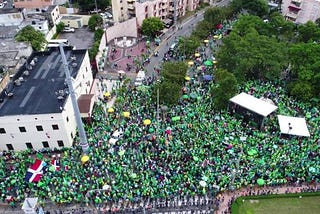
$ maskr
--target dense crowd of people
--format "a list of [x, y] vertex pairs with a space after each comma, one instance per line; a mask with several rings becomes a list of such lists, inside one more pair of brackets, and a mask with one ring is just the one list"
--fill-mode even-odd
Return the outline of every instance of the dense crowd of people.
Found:
[[[190, 67], [190, 77], [186, 81], [178, 105], [157, 109], [157, 105], [151, 98], [152, 85], [135, 87], [125, 86], [120, 90], [111, 92], [118, 96], [112, 111], [108, 111], [104, 102], [99, 103], [95, 107], [91, 123], [85, 126], [90, 146], [88, 162], [81, 162], [82, 152], [80, 146], [54, 151], [56, 155], [52, 158], [52, 151], [35, 152], [30, 150], [22, 152], [3, 152], [0, 167], [1, 180], [0, 185], [0, 200], [14, 205], [28, 196], [36, 196], [42, 201], [49, 200], [58, 204], [69, 203], [86, 203], [103, 204], [123, 200], [130, 202], [136, 202], [146, 199], [169, 198], [177, 196], [209, 195], [230, 189], [237, 189], [243, 186], [257, 185], [257, 180], [264, 181], [258, 185], [267, 185], [305, 182], [310, 183], [318, 183], [320, 179], [319, 158], [320, 134], [320, 111], [317, 107], [297, 101], [288, 96], [283, 86], [279, 83], [248, 81], [239, 91], [249, 93], [258, 98], [266, 96], [278, 106], [277, 114], [306, 117], [311, 137], [283, 137], [280, 133], [278, 122], [274, 114], [266, 119], [263, 129], [259, 129], [251, 124], [245, 122], [240, 115], [232, 115], [227, 111], [215, 111], [209, 89], [213, 81], [203, 78], [204, 75], [213, 75], [212, 65], [202, 65], [209, 59], [202, 58]], [[60, 165], [60, 170], [46, 170], [38, 183], [25, 182], [25, 172], [36, 157], [50, 164], [51, 159], [57, 160]], [[109, 143], [110, 139], [114, 132], [124, 133], [115, 142]], [[201, 56], [207, 56], [204, 48]], [[158, 118], [156, 112], [160, 111]], [[150, 124], [144, 121], [150, 120]]]
[[[89, 162], [81, 163], [81, 148], [64, 149], [60, 157], [58, 155], [54, 158], [60, 161], [61, 167], [58, 171], [47, 170], [39, 183], [29, 183], [24, 180], [26, 170], [33, 162], [35, 157], [29, 151], [18, 153], [3, 152], [1, 168], [2, 180], [0, 184], [1, 200], [11, 203], [19, 202], [27, 196], [37, 196], [42, 200], [49, 199], [57, 203], [88, 202], [92, 199], [97, 205], [107, 201], [128, 200], [133, 202], [147, 197], [154, 198], [164, 198], [180, 195], [201, 195], [233, 188], [239, 188], [243, 185], [256, 185], [258, 179], [263, 179], [267, 185], [300, 182], [319, 182], [319, 141], [320, 113], [318, 108], [291, 99], [280, 85], [258, 82], [248, 82], [241, 90], [261, 98], [266, 92], [279, 108], [277, 113], [292, 116], [306, 116], [311, 137], [307, 138], [294, 137], [282, 138], [275, 116], [268, 118], [263, 130], [244, 124], [241, 119], [225, 111], [217, 112], [212, 108], [212, 99], [208, 92], [209, 83], [192, 79], [185, 84], [184, 95], [177, 105], [160, 112], [160, 118], [157, 122], [157, 109], [151, 98], [151, 86], [129, 87], [118, 93], [118, 97], [112, 113], [107, 113], [103, 103], [95, 108], [92, 123], [87, 125], [86, 129], [90, 145]], [[115, 144], [109, 144], [110, 137], [116, 130], [124, 132]], [[51, 153], [38, 153], [37, 157], [49, 163], [51, 158]], [[152, 120], [150, 125], [143, 124], [146, 119]], [[130, 116], [125, 117], [122, 112], [130, 112]], [[257, 152], [251, 153], [252, 148]], [[191, 92], [197, 96], [190, 96]]]

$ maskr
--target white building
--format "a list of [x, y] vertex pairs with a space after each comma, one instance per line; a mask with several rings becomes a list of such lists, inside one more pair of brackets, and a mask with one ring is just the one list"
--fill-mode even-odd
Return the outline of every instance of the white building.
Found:
[[[28, 148], [34, 149], [68, 147], [72, 146], [74, 138], [76, 134], [76, 124], [71, 101], [65, 81], [65, 76], [61, 56], [58, 49], [51, 49], [50, 51], [34, 53], [28, 58], [27, 63], [23, 65], [0, 95], [0, 150], [24, 150]], [[65, 51], [69, 66], [77, 98], [84, 94], [88, 94], [93, 80], [89, 58], [87, 50], [73, 50], [68, 46]]]
[[0, 12], [0, 26], [17, 26], [21, 24], [21, 23], [24, 19], [23, 13], [19, 10], [14, 8], [15, 9], [1, 9]]

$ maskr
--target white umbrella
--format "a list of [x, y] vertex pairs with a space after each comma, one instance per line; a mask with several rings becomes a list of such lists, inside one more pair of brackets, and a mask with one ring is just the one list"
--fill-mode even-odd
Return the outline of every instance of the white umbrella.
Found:
[[119, 70], [118, 73], [121, 74], [125, 74], [125, 71], [121, 70]]
[[203, 181], [203, 180], [199, 182], [200, 186], [204, 187], [208, 186], [207, 185], [206, 181]]

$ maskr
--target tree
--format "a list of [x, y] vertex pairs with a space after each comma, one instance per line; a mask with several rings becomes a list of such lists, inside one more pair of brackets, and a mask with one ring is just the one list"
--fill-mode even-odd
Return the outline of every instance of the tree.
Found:
[[188, 67], [186, 63], [182, 62], [166, 62], [168, 63], [164, 63], [162, 67], [161, 73], [160, 73], [162, 78], [166, 81], [175, 83], [181, 86], [181, 88], [185, 80], [183, 79], [185, 78]]
[[213, 98], [214, 108], [218, 109], [219, 110], [225, 109], [228, 105], [229, 99], [235, 95], [237, 94], [238, 90], [237, 81], [235, 76], [231, 73], [225, 70], [222, 70], [218, 69], [215, 76], [216, 82], [216, 84], [213, 84], [210, 89]]
[[[242, 16], [234, 28], [230, 35], [223, 40], [223, 44], [217, 55], [218, 62], [219, 62], [218, 66], [235, 74], [235, 75], [240, 83], [248, 79], [263, 79], [274, 80], [279, 78], [282, 70], [288, 66], [287, 51], [287, 46], [283, 43], [278, 41], [276, 38], [265, 35], [261, 35], [255, 28], [260, 29], [262, 25], [254, 19], [252, 24], [247, 20], [248, 16]], [[245, 19], [245, 22], [248, 27], [242, 24], [242, 19]], [[269, 33], [262, 30], [262, 33], [267, 34]]]
[[307, 101], [313, 97], [319, 97], [320, 95], [320, 46], [312, 42], [310, 43], [302, 43], [296, 44], [291, 46], [289, 50], [289, 56], [291, 68], [290, 73], [290, 80], [288, 89], [291, 95], [295, 96], [303, 100]]
[[59, 34], [59, 33], [63, 32], [65, 25], [63, 22], [59, 22], [56, 26], [56, 33]]
[[142, 34], [143, 34], [149, 37], [155, 37], [156, 35], [159, 31], [163, 30], [164, 26], [163, 22], [157, 17], [152, 17], [144, 19], [141, 28]]
[[152, 93], [152, 97], [155, 102], [157, 98], [157, 91], [159, 88], [159, 103], [164, 105], [169, 106], [173, 105], [177, 103], [181, 95], [181, 85], [180, 85], [176, 83], [167, 81], [164, 81], [155, 86], [155, 87]]
[[188, 67], [184, 62], [168, 62], [163, 64], [161, 72], [161, 82], [154, 87], [152, 94], [152, 98], [155, 102], [156, 101], [157, 95], [157, 91], [159, 88], [159, 93], [160, 103], [169, 106], [177, 103], [177, 102], [181, 95], [181, 89], [185, 80], [185, 78]]
[[35, 30], [32, 26], [28, 25], [20, 30], [16, 36], [16, 38], [15, 36], [16, 41], [27, 42], [31, 43], [32, 48], [37, 51], [39, 51], [43, 50], [47, 42], [45, 37], [44, 34], [39, 31]]
[[319, 41], [320, 33], [320, 29], [316, 24], [311, 21], [308, 21], [307, 23], [298, 26], [299, 39], [301, 42], [318, 41]]
[[97, 27], [101, 26], [103, 24], [103, 20], [101, 16], [96, 14], [95, 14], [91, 16], [88, 22], [89, 29], [92, 31], [95, 31]]
[[212, 7], [208, 9], [207, 9], [204, 14], [204, 20], [211, 24], [211, 30], [213, 30], [216, 25], [222, 23], [226, 18], [226, 13], [224, 8], [220, 7]]
[[198, 37], [200, 41], [201, 40], [206, 39], [212, 30], [213, 25], [210, 23], [204, 20], [199, 22], [198, 23], [196, 26], [194, 31], [192, 31], [192, 36]]
[[[95, 10], [95, 1], [89, 0], [75, 0], [74, 3], [78, 4], [81, 10], [84, 11], [90, 11]], [[101, 9], [104, 9], [111, 5], [111, 0], [97, 0], [97, 7]]]
[[179, 40], [178, 47], [178, 51], [181, 55], [190, 56], [194, 54], [196, 49], [200, 46], [200, 42], [199, 38], [194, 36], [189, 36], [191, 37], [181, 37]]
[[240, 12], [243, 10], [247, 11], [249, 14], [256, 15], [260, 17], [262, 17], [268, 14], [269, 9], [267, 1], [263, 0], [232, 0], [231, 4], [231, 8], [232, 6], [234, 12]]

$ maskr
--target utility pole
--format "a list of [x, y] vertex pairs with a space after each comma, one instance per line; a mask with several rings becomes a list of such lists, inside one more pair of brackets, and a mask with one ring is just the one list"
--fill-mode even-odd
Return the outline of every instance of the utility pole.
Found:
[[159, 140], [160, 136], [159, 131], [159, 87], [157, 90], [157, 116], [156, 114], [157, 120], [157, 137], [156, 135], [157, 138], [157, 142], [159, 146]]
[[174, 0], [174, 26], [176, 26], [177, 20], [177, 2], [176, 1], [178, 0]]
[[95, 6], [96, 14], [98, 14], [98, 13], [97, 0], [95, 0]]
[[68, 86], [70, 96], [73, 108], [77, 126], [79, 131], [80, 145], [82, 148], [83, 153], [87, 154], [89, 149], [89, 146], [85, 132], [82, 122], [78, 105], [77, 100], [72, 82], [72, 80], [69, 69], [65, 54], [64, 52], [63, 45], [61, 42], [59, 45], [60, 52], [62, 59], [63, 64], [66, 78], [66, 82]]

